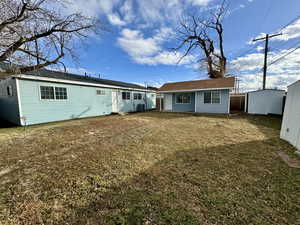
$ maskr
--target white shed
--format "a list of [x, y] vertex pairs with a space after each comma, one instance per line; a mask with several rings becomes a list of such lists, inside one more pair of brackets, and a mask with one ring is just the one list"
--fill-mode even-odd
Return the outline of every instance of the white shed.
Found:
[[282, 115], [283, 111], [284, 96], [286, 95], [286, 94], [284, 90], [268, 89], [265, 90], [259, 90], [247, 93], [246, 96], [245, 112], [252, 114], [268, 115], [269, 114]]
[[285, 140], [292, 144], [294, 146], [299, 150], [300, 150], [300, 80], [295, 83], [289, 86], [288, 88], [288, 92], [287, 97], [282, 124], [280, 137]]

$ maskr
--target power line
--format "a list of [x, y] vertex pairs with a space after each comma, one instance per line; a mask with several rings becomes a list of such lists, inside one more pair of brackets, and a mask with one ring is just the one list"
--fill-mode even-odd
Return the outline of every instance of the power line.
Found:
[[267, 34], [266, 35], [265, 37], [259, 38], [253, 40], [254, 42], [263, 40], [264, 42], [265, 40], [265, 46], [264, 59], [263, 76], [263, 90], [265, 90], [266, 86], [266, 82], [267, 68], [268, 64], [267, 63], [267, 58], [269, 49], [268, 44], [269, 44], [269, 40], [270, 38], [274, 38], [274, 37], [282, 35], [282, 33], [278, 33], [280, 34], [275, 34], [271, 35]]
[[286, 57], [294, 52], [299, 49], [300, 49], [300, 44], [299, 46], [295, 48], [291, 51], [282, 56], [268, 64], [270, 66], [276, 63]]

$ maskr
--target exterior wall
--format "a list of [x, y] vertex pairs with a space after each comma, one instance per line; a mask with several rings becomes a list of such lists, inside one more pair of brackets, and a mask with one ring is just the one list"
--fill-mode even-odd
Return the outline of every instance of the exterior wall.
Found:
[[156, 92], [152, 92], [154, 93], [148, 93], [146, 94], [147, 108], [149, 110], [156, 109], [156, 101], [157, 97], [155, 96], [157, 96]]
[[286, 102], [283, 118], [281, 132], [280, 137], [285, 140], [292, 144], [294, 146], [299, 150], [300, 150], [300, 101], [299, 103], [300, 95], [300, 81], [299, 81], [289, 87]]
[[162, 110], [167, 111], [172, 111], [172, 107], [173, 103], [172, 104], [173, 100], [173, 94], [171, 93], [164, 93], [163, 96], [164, 105], [164, 109]]
[[[124, 89], [122, 90], [118, 90], [117, 92], [117, 96], [118, 112], [134, 112], [138, 110], [138, 105], [140, 104], [145, 105], [145, 110], [154, 109], [156, 106], [156, 93], [154, 92], [150, 92], [133, 91], [129, 91]], [[130, 92], [130, 99], [126, 100], [123, 100], [122, 97], [122, 92]], [[142, 95], [142, 99], [140, 100], [135, 100], [134, 97], [134, 93], [139, 93]]]
[[[18, 102], [17, 88], [16, 81], [15, 79], [9, 79], [1, 81], [0, 82], [0, 118], [2, 119], [10, 122], [17, 125], [20, 125], [20, 118]], [[7, 87], [11, 85], [12, 86], [12, 90], [13, 96], [8, 96], [7, 93]]]
[[282, 115], [283, 102], [283, 98], [285, 95], [285, 91], [273, 90], [263, 90], [259, 91], [253, 92], [248, 93], [248, 113], [251, 114], [259, 114], [264, 115], [273, 114]]
[[195, 112], [195, 93], [190, 93], [191, 95], [191, 103], [189, 104], [180, 104], [176, 103], [176, 96], [180, 94], [184, 94], [182, 93], [173, 93], [172, 98], [172, 111], [177, 112]]
[[[47, 82], [24, 80], [19, 80], [20, 86], [20, 97], [22, 109], [22, 116], [26, 118], [26, 125], [29, 125], [43, 123], [80, 118], [97, 116], [111, 114], [112, 108], [112, 102], [111, 89], [100, 88], [84, 86]], [[67, 89], [68, 100], [40, 100], [40, 85], [47, 86], [66, 87]], [[105, 90], [105, 95], [96, 95], [96, 91], [101, 89]]]
[[196, 108], [196, 112], [201, 113], [210, 113], [225, 114], [229, 113], [230, 99], [230, 92], [227, 88], [227, 90], [220, 90], [221, 96], [221, 100], [220, 104], [205, 104], [204, 101], [204, 92], [206, 91], [202, 91], [196, 92], [196, 102], [195, 100]]

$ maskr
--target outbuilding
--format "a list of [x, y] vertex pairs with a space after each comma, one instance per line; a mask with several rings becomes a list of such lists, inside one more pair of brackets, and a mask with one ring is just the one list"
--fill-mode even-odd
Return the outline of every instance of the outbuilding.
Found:
[[142, 111], [156, 108], [156, 91], [139, 85], [128, 83], [110, 80], [53, 71], [42, 69], [44, 70], [35, 71], [24, 74], [13, 75], [4, 80], [0, 81], [0, 118], [18, 125], [30, 125], [72, 119], [105, 115], [113, 113]]
[[263, 90], [259, 90], [246, 93], [246, 97], [245, 112], [251, 114], [266, 115], [271, 114], [278, 115], [282, 115], [283, 111], [284, 103], [284, 99], [286, 94], [284, 90], [271, 89], [267, 89]]
[[288, 91], [287, 96], [284, 112], [282, 124], [280, 137], [285, 140], [292, 144], [294, 146], [300, 151], [300, 80], [293, 84], [288, 87]]

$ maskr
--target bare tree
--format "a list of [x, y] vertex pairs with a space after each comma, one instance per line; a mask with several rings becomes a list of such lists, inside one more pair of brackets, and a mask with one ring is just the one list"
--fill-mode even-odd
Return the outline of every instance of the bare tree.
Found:
[[208, 74], [210, 78], [220, 78], [225, 76], [227, 59], [226, 59], [224, 51], [223, 38], [223, 29], [222, 20], [224, 17], [226, 10], [226, 1], [224, 0], [221, 6], [218, 7], [216, 11], [210, 13], [209, 19], [203, 19], [198, 16], [194, 15], [188, 16], [188, 18], [180, 22], [180, 27], [177, 38], [179, 42], [179, 46], [175, 50], [185, 49], [185, 52], [181, 60], [188, 55], [192, 53], [192, 51], [196, 49], [200, 49], [202, 58], [198, 62], [205, 62], [207, 68]]
[[80, 13], [76, 13], [68, 14], [66, 10], [66, 0], [0, 0], [0, 62], [8, 62], [10, 66], [0, 72], [0, 77], [2, 77], [18, 73], [25, 73], [34, 70], [40, 69], [54, 64], [64, 66], [62, 59], [68, 54], [67, 56], [76, 57], [76, 45], [79, 40], [85, 39], [90, 32], [96, 32], [100, 26], [96, 19], [84, 16]]

